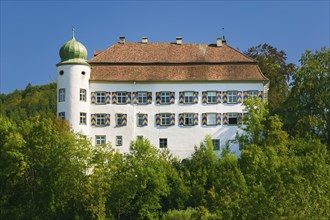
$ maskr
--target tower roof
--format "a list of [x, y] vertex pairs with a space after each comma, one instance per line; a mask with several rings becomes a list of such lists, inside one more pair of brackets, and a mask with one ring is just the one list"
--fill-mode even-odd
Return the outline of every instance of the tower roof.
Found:
[[76, 40], [74, 36], [73, 35], [72, 39], [65, 43], [61, 48], [59, 52], [60, 58], [61, 58], [61, 62], [57, 64], [57, 66], [64, 65], [72, 64], [76, 64], [89, 65], [86, 61], [87, 55], [87, 50], [85, 46], [83, 44]]

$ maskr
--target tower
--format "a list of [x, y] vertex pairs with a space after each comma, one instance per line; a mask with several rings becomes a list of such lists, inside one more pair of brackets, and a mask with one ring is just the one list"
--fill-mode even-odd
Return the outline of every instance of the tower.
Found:
[[87, 54], [87, 50], [84, 45], [76, 40], [73, 33], [72, 39], [65, 43], [60, 49], [59, 53], [61, 60], [57, 65], [57, 111], [58, 117], [68, 120], [70, 124], [75, 132], [80, 132], [85, 135], [89, 134], [90, 111], [89, 82], [91, 69], [89, 64], [86, 62]]

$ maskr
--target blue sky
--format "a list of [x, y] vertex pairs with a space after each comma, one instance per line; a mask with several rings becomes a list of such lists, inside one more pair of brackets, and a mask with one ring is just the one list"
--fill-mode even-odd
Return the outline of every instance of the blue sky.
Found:
[[183, 42], [196, 43], [215, 43], [217, 37], [221, 36], [223, 27], [228, 44], [244, 52], [250, 47], [266, 43], [286, 52], [288, 57], [288, 61], [299, 65], [299, 59], [303, 51], [319, 49], [323, 46], [329, 47], [330, 32], [329, 15], [329, 1], [168, 1], [117, 1], [113, 2], [99, 1], [8, 1], [1, 0], [1, 93], [8, 93], [18, 89], [24, 89], [28, 83], [35, 85], [42, 85], [56, 80], [56, 65], [59, 61], [58, 51], [63, 44], [71, 38], [71, 26], [74, 25], [76, 32], [76, 39], [85, 45], [89, 52], [88, 59], [92, 56], [94, 50], [105, 49], [118, 42], [119, 36], [126, 36], [126, 41], [139, 42], [143, 36], [148, 37], [150, 42], [173, 42], [177, 36], [183, 37]]

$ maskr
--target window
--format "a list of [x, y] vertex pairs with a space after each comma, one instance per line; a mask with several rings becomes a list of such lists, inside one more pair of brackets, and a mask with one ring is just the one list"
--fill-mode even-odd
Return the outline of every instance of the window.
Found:
[[216, 103], [216, 91], [208, 91], [207, 94], [207, 103]]
[[63, 120], [65, 120], [65, 112], [59, 112], [58, 115], [59, 118]]
[[63, 75], [64, 73], [64, 71], [62, 69], [60, 72], [59, 70], [59, 75]]
[[169, 126], [170, 124], [170, 114], [168, 113], [162, 113], [164, 114], [160, 114], [161, 121], [161, 125], [164, 126]]
[[194, 122], [193, 118], [194, 114], [190, 113], [186, 113], [185, 115], [184, 113], [184, 125], [187, 126], [192, 126], [193, 124], [193, 120]]
[[99, 104], [105, 104], [105, 92], [96, 92], [96, 103]]
[[159, 147], [162, 148], [167, 148], [167, 138], [160, 138], [159, 141]]
[[126, 92], [117, 92], [117, 104], [126, 104]]
[[193, 103], [194, 96], [194, 92], [188, 91], [190, 92], [184, 92], [184, 103], [188, 104]]
[[220, 149], [220, 139], [212, 139], [212, 143], [214, 147], [213, 151], [214, 150], [215, 151], [219, 151]]
[[64, 102], [65, 100], [65, 89], [63, 88], [64, 89], [59, 89], [59, 102]]
[[235, 91], [229, 91], [228, 94], [228, 103], [236, 103], [237, 101], [237, 92]]
[[121, 136], [116, 136], [116, 146], [122, 146], [123, 144], [123, 137]]
[[95, 114], [96, 116], [96, 125], [99, 126], [105, 126], [105, 114]]
[[80, 124], [86, 125], [86, 113], [81, 112], [80, 115]]
[[102, 135], [96, 135], [95, 137], [96, 145], [99, 145], [106, 144], [106, 136]]
[[234, 125], [236, 125], [238, 120], [237, 119], [237, 113], [229, 113], [228, 116], [229, 120], [229, 124]]
[[86, 89], [80, 89], [80, 101], [86, 101]]
[[147, 92], [138, 92], [138, 104], [147, 104]]
[[161, 103], [164, 104], [169, 104], [170, 102], [170, 92], [161, 92]]
[[137, 136], [137, 140], [142, 141], [143, 141], [143, 136]]
[[207, 116], [207, 125], [216, 125], [216, 113], [208, 113]]
[[138, 114], [137, 122], [137, 126], [140, 127], [144, 126], [143, 125], [143, 114]]
[[258, 95], [258, 91], [256, 90], [252, 90], [254, 91], [248, 91], [248, 95], [249, 95], [253, 98], [257, 97]]
[[122, 126], [123, 116], [123, 114], [116, 114], [116, 126]]

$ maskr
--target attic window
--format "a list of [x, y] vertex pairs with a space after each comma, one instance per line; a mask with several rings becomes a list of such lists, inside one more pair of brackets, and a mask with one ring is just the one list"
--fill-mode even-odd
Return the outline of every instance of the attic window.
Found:
[[63, 75], [64, 73], [64, 71], [62, 69], [60, 72], [59, 70], [59, 75]]
[[82, 71], [81, 74], [84, 75], [86, 74], [85, 71]]

